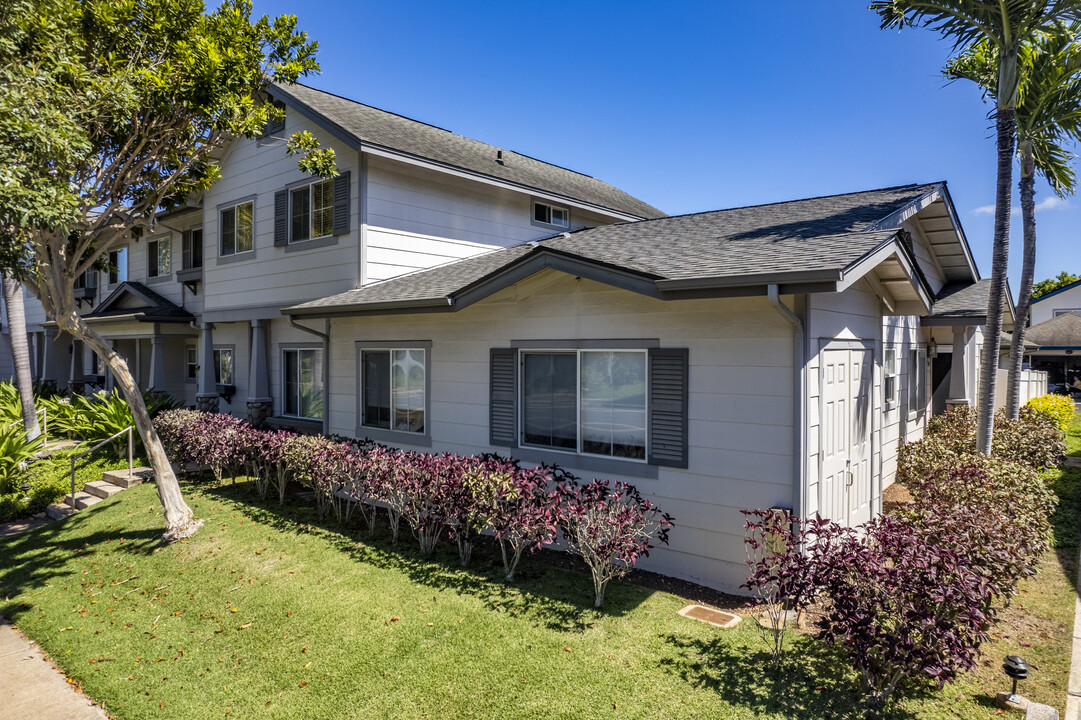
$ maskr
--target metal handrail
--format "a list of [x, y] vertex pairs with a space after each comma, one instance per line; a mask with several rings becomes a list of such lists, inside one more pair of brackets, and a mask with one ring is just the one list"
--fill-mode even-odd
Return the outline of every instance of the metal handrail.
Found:
[[[47, 407], [43, 407], [38, 409], [35, 414], [42, 414], [42, 420], [41, 435], [46, 437], [48, 433], [47, 428], [48, 428], [47, 419]], [[9, 424], [8, 427], [14, 427], [15, 425], [24, 424], [24, 420], [20, 418], [20, 419]]]
[[129, 481], [133, 471], [133, 425], [129, 425], [128, 427], [118, 432], [78, 455], [72, 456], [70, 461], [71, 483], [70, 506], [75, 511], [75, 462], [83, 457], [115, 439], [124, 433], [128, 433], [128, 439]]

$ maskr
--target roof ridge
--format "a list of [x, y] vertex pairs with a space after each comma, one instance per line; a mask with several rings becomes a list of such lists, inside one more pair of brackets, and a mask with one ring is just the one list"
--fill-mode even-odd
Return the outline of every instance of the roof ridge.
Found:
[[547, 161], [510, 148], [494, 145], [443, 127], [389, 110], [365, 103], [342, 95], [317, 88], [297, 81], [296, 85], [358, 105], [431, 128], [498, 150], [506, 151], [527, 159], [576, 174], [586, 178], [607, 184], [614, 188], [610, 183], [583, 172]]
[[[616, 223], [601, 227], [613, 227], [654, 222], [703, 215], [766, 207], [834, 198], [909, 188], [929, 187], [940, 185], [943, 181], [928, 183], [912, 183], [860, 191], [855, 191], [815, 196], [779, 201], [692, 212], [661, 217]], [[572, 232], [574, 233], [597, 228], [583, 228]], [[870, 231], [864, 230], [839, 234], [852, 234]]]

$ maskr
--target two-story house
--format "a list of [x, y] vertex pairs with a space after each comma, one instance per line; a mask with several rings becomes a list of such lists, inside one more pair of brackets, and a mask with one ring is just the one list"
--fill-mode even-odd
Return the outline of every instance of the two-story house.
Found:
[[[405, 448], [465, 453], [498, 452], [529, 462], [553, 461], [584, 477], [627, 479], [677, 519], [670, 545], [648, 557], [648, 568], [732, 591], [745, 577], [741, 508], [775, 506], [858, 524], [880, 510], [882, 490], [893, 481], [899, 442], [920, 437], [932, 408], [974, 402], [989, 286], [980, 277], [944, 183], [905, 186], [673, 217], [597, 179], [308, 87], [271, 88], [286, 118], [259, 138], [234, 140], [221, 156], [222, 179], [186, 209], [164, 215], [153, 233], [114, 251], [109, 277], [100, 272], [87, 317], [126, 355], [143, 387], [163, 389], [188, 403], [265, 423], [377, 440]], [[326, 181], [306, 176], [286, 154], [284, 138], [306, 129], [335, 151], [339, 176]], [[73, 383], [92, 371], [92, 358], [74, 347], [67, 367], [49, 366]], [[62, 349], [63, 339], [41, 342]]]

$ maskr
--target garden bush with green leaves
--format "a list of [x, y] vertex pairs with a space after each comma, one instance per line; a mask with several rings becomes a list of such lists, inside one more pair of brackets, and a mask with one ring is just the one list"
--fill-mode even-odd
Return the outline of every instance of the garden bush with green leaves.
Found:
[[1047, 394], [1030, 399], [1024, 406], [1030, 408], [1039, 414], [1047, 416], [1061, 433], [1065, 434], [1075, 414], [1075, 406], [1073, 400], [1067, 396], [1056, 394]]

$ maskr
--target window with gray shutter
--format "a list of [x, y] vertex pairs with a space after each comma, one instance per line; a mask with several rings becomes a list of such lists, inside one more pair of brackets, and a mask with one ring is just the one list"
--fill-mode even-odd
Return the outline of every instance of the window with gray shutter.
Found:
[[288, 245], [289, 201], [289, 190], [280, 190], [275, 193], [274, 202], [275, 211], [274, 220], [274, 246], [284, 246]]
[[350, 230], [350, 171], [344, 171], [334, 178], [333, 195], [333, 235], [349, 234]]
[[517, 366], [518, 350], [513, 348], [492, 348], [490, 359], [490, 443], [497, 446], [517, 448]]
[[650, 445], [648, 459], [649, 464], [684, 468], [688, 468], [688, 350], [684, 348], [653, 348], [649, 350], [650, 364], [650, 419]]

